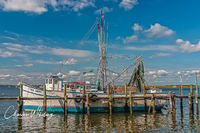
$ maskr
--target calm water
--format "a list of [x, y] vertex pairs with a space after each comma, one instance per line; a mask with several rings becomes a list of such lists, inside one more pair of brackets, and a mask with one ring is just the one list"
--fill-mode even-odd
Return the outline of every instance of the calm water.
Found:
[[[115, 133], [122, 132], [200, 132], [199, 125], [199, 118], [195, 115], [189, 115], [188, 106], [188, 101], [185, 99], [183, 100], [184, 110], [183, 114], [180, 113], [179, 101], [177, 98], [176, 103], [176, 114], [177, 115], [173, 116], [169, 114], [164, 110], [162, 112], [155, 115], [142, 113], [135, 113], [135, 111], [131, 117], [128, 113], [113, 113], [112, 117], [108, 113], [92, 114], [89, 116], [85, 114], [68, 114], [68, 116], [64, 118], [63, 114], [50, 114], [45, 118], [43, 114], [37, 113], [38, 114], [30, 113], [24, 113], [25, 116], [19, 117], [13, 115], [17, 108], [17, 101], [9, 101], [5, 100], [0, 101], [0, 132], [111, 132]], [[4, 87], [0, 86], [0, 97], [13, 96], [19, 96], [19, 90], [14, 87]], [[188, 95], [189, 89], [183, 89], [183, 95]], [[170, 89], [177, 94], [178, 94], [179, 90], [177, 89]], [[167, 92], [171, 90], [169, 89], [164, 89], [163, 92]]]

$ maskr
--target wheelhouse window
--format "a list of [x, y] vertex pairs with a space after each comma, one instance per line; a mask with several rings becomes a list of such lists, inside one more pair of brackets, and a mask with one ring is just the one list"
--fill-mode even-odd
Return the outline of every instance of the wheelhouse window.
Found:
[[46, 84], [48, 84], [48, 79], [46, 79]]
[[52, 79], [49, 79], [49, 84], [52, 84]]
[[58, 84], [58, 80], [54, 80], [54, 84]]

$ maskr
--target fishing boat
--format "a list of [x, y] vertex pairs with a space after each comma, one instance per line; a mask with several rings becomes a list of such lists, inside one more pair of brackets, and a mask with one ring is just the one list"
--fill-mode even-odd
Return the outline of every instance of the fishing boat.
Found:
[[[109, 112], [109, 101], [104, 99], [106, 97], [111, 96], [113, 100], [112, 104], [113, 112], [124, 112], [129, 110], [130, 108], [129, 100], [122, 97], [127, 96], [127, 92], [131, 92], [132, 96], [139, 97], [143, 96], [145, 91], [146, 91], [144, 86], [145, 82], [144, 75], [144, 68], [143, 63], [141, 55], [130, 65], [125, 69], [110, 82], [106, 81], [107, 63], [105, 44], [103, 40], [104, 35], [103, 30], [103, 23], [104, 15], [101, 9], [101, 24], [98, 23], [98, 18], [96, 23], [98, 34], [99, 48], [99, 52], [100, 56], [99, 63], [97, 78], [97, 83], [93, 84], [89, 82], [71, 81], [65, 81], [60, 77], [55, 75], [51, 75], [45, 78], [45, 86], [37, 86], [29, 84], [25, 82], [19, 82], [23, 87], [23, 97], [42, 98], [44, 97], [44, 87], [46, 87], [46, 94], [47, 98], [50, 97], [64, 97], [64, 87], [66, 87], [66, 94], [68, 97], [77, 98], [75, 99], [67, 99], [67, 111], [70, 112], [78, 112], [76, 113], [85, 112], [87, 109], [86, 102], [81, 98], [86, 96], [84, 94], [89, 94], [91, 99], [90, 104], [90, 112]], [[122, 90], [120, 93], [119, 89], [116, 89], [117, 87], [113, 85], [113, 82], [118, 79], [122, 74], [126, 72], [127, 69], [133, 67], [133, 72], [131, 76], [130, 81], [124, 86], [117, 86]], [[43, 111], [43, 100], [24, 100], [23, 102], [25, 111], [31, 111], [35, 110], [39, 111]], [[47, 112], [64, 112], [64, 100], [60, 99], [61, 100], [57, 100], [47, 100]], [[144, 100], [134, 100], [132, 106], [133, 111], [145, 111], [145, 104], [148, 108], [151, 104], [151, 100], [147, 99], [145, 103]], [[162, 100], [156, 99], [155, 102], [155, 108], [158, 112], [162, 109], [166, 102], [166, 100]], [[149, 93], [145, 94], [146, 96], [159, 95], [165, 96], [168, 94], [154, 93]], [[98, 97], [98, 99], [94, 98]]]

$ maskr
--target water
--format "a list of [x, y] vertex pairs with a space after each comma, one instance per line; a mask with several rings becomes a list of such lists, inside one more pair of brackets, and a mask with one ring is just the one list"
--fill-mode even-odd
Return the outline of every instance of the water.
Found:
[[[155, 115], [150, 114], [140, 113], [133, 112], [133, 116], [128, 113], [115, 113], [111, 116], [106, 113], [100, 113], [92, 114], [89, 116], [86, 114], [68, 114], [68, 116], [64, 118], [63, 114], [47, 114], [50, 116], [44, 117], [42, 113], [24, 113], [24, 116], [20, 117], [13, 115], [17, 108], [17, 101], [13, 101], [3, 100], [0, 101], [0, 132], [109, 132], [113, 133], [124, 132], [167, 132], [165, 133], [172, 132], [200, 132], [199, 125], [199, 120], [194, 111], [194, 115], [190, 115], [188, 109], [188, 100], [186, 99], [183, 100], [183, 114], [180, 113], [179, 99], [176, 99], [176, 116], [169, 114], [164, 110], [160, 113], [156, 113]], [[14, 87], [10, 87], [0, 86], [0, 97], [14, 97], [19, 95], [19, 89]], [[179, 91], [177, 87], [177, 89], [163, 89], [163, 92], [167, 92], [170, 91], [175, 92], [177, 95]], [[183, 91], [183, 95], [187, 95], [190, 90], [185, 88]]]

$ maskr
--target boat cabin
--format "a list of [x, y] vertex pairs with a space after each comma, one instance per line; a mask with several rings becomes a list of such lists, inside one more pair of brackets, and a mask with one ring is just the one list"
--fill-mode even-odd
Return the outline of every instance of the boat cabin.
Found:
[[85, 83], [86, 82], [73, 81], [68, 81], [67, 84], [67, 88], [69, 88], [73, 90], [73, 89], [77, 89], [82, 88], [82, 87]]
[[45, 79], [46, 90], [61, 90], [63, 87], [63, 80], [57, 76], [51, 76]]

